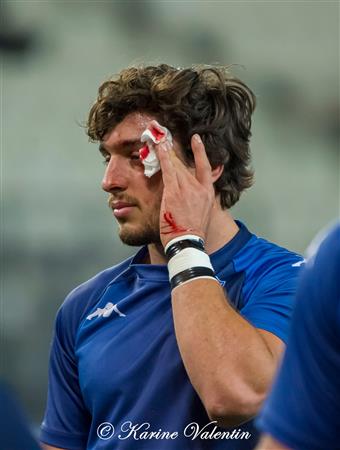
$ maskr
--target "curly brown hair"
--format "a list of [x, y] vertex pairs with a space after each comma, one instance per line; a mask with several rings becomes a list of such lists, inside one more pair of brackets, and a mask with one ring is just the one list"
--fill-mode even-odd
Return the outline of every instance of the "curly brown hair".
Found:
[[252, 185], [253, 172], [250, 166], [250, 156], [249, 141], [251, 134], [251, 116], [255, 108], [256, 100], [252, 91], [240, 80], [231, 75], [227, 67], [205, 66], [194, 66], [190, 68], [177, 68], [164, 64], [156, 66], [136, 67], [126, 68], [113, 78], [103, 83], [99, 88], [97, 100], [91, 108], [86, 126], [89, 138], [93, 141], [99, 141], [130, 113], [138, 111], [152, 113], [162, 125], [166, 126], [182, 146], [187, 164], [193, 166], [193, 156], [190, 146], [190, 141], [193, 134], [198, 133], [202, 138], [212, 169], [223, 164], [224, 169], [220, 177], [214, 184], [215, 192], [219, 194], [222, 208], [229, 208], [237, 202], [242, 191]]

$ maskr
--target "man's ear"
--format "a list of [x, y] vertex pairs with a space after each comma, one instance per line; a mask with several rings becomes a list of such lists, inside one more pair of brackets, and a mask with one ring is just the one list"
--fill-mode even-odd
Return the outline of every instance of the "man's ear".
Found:
[[213, 183], [217, 181], [221, 175], [224, 169], [224, 165], [219, 165], [215, 167], [217, 168], [211, 169], [212, 177], [212, 179]]

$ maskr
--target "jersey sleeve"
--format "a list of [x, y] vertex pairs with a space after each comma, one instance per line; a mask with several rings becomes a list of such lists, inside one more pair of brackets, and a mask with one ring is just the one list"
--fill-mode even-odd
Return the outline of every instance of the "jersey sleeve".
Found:
[[41, 427], [40, 440], [44, 443], [69, 450], [84, 450], [87, 446], [88, 436], [91, 426], [92, 415], [86, 405], [81, 391], [76, 350], [77, 346], [77, 334], [80, 325], [91, 309], [97, 302], [109, 283], [117, 276], [123, 273], [130, 263], [131, 257], [118, 265], [104, 270], [76, 288], [67, 296], [57, 314], [50, 353], [47, 403], [44, 417]]
[[258, 267], [253, 276], [255, 281], [248, 281], [248, 285], [253, 286], [252, 290], [246, 293], [247, 300], [240, 312], [254, 327], [262, 329], [272, 333], [278, 337], [285, 343], [287, 340], [288, 332], [294, 305], [297, 286], [297, 280], [300, 269], [302, 258], [294, 255], [294, 257], [290, 256], [268, 262], [262, 267]]
[[72, 323], [73, 317], [65, 313], [63, 305], [59, 311], [56, 318], [54, 332], [50, 354], [49, 371], [49, 382], [46, 411], [41, 428], [41, 433], [40, 440], [46, 444], [71, 450], [84, 450], [86, 446], [90, 421], [90, 416], [84, 404], [80, 390], [76, 360], [74, 352], [74, 342], [75, 338], [74, 327]]
[[340, 227], [334, 242], [320, 248], [320, 253], [306, 265], [299, 284], [296, 309], [293, 316], [292, 325], [287, 348], [279, 374], [257, 424], [261, 429], [292, 449], [307, 450], [339, 449], [340, 431], [339, 400], [340, 396], [340, 322], [339, 318], [340, 296]]

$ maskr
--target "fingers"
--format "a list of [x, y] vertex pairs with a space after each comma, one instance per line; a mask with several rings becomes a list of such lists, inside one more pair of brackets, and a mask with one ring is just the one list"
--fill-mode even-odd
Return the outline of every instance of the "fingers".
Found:
[[163, 178], [163, 183], [168, 185], [176, 183], [179, 185], [196, 182], [197, 182], [209, 188], [212, 184], [212, 175], [211, 166], [205, 150], [204, 145], [199, 135], [196, 134], [191, 137], [191, 147], [193, 152], [195, 164], [195, 176], [189, 172], [188, 168], [176, 154], [172, 145], [166, 141], [155, 145], [156, 151], [160, 162]]
[[155, 146], [161, 168], [164, 186], [169, 186], [172, 184], [177, 183], [176, 171], [175, 170], [170, 153], [172, 151], [168, 142], [164, 142], [156, 145]]
[[207, 156], [203, 142], [198, 134], [194, 134], [191, 139], [191, 147], [193, 152], [196, 169], [196, 177], [199, 182], [204, 185], [208, 186], [212, 184], [212, 179], [211, 166], [209, 160]]

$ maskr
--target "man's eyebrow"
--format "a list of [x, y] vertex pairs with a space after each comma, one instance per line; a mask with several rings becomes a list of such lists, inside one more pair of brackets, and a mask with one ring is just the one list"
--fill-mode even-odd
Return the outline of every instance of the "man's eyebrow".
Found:
[[[127, 150], [128, 148], [140, 146], [142, 145], [140, 139], [126, 139], [117, 142], [114, 147], [120, 150]], [[105, 155], [109, 152], [103, 143], [100, 143], [99, 148], [99, 150], [102, 155]]]

